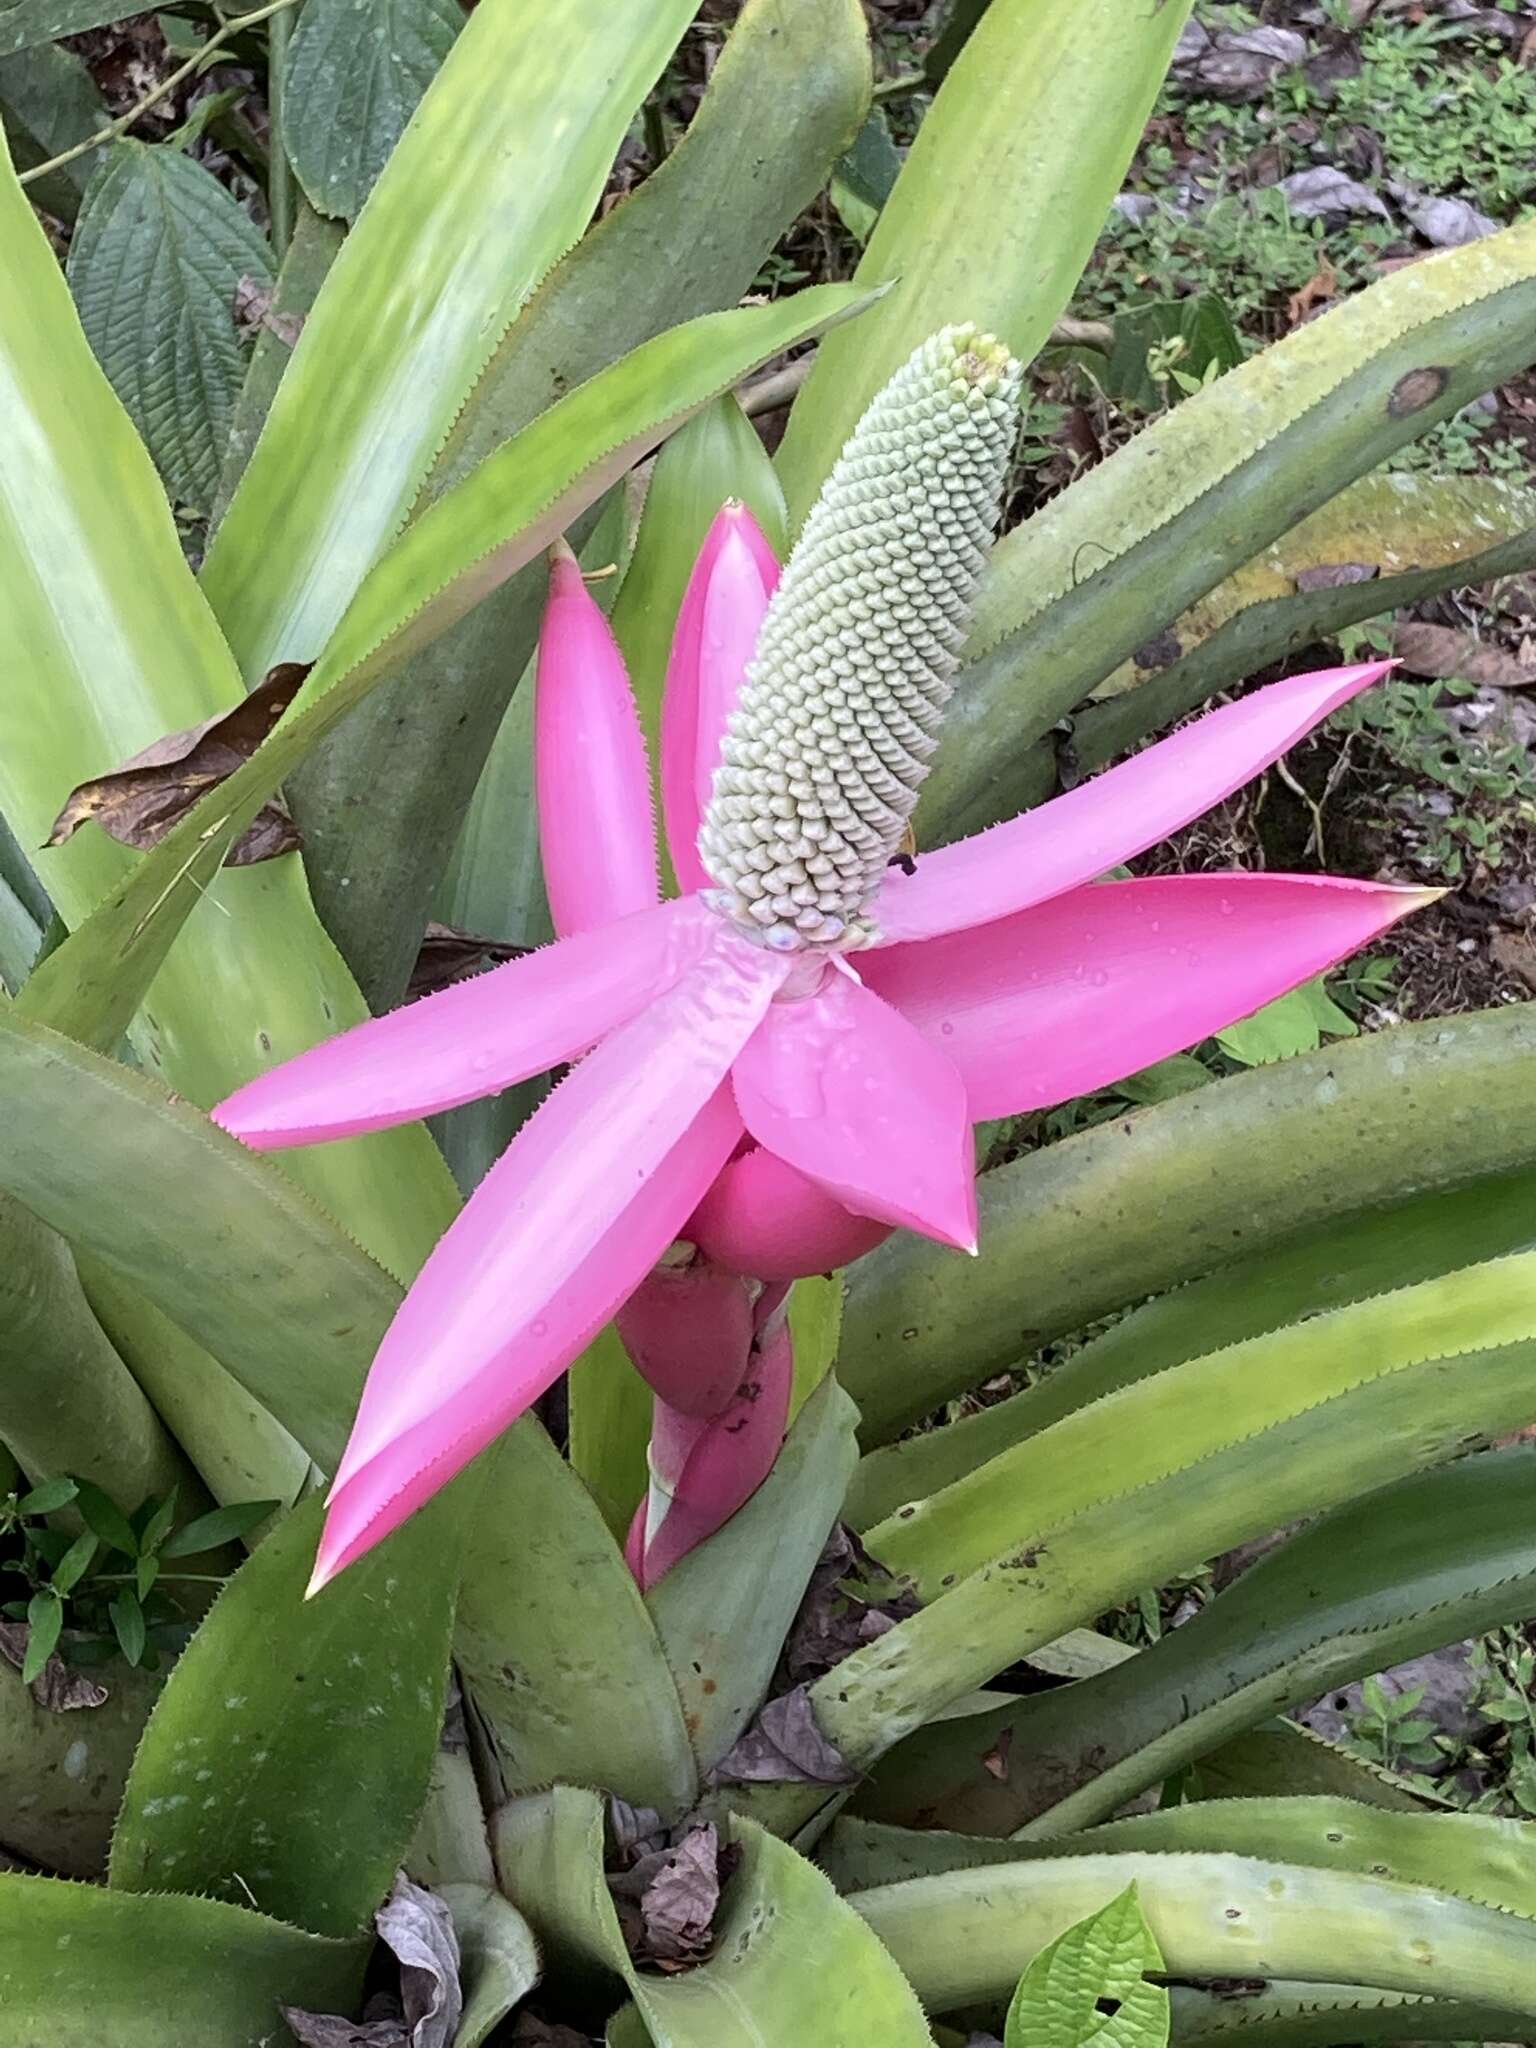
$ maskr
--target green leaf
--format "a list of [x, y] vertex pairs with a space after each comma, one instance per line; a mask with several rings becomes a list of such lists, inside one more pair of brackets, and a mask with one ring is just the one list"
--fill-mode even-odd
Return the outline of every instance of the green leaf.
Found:
[[1257, 1066], [1318, 1049], [1325, 1036], [1354, 1037], [1359, 1027], [1328, 996], [1321, 977], [1288, 992], [1257, 1012], [1217, 1033], [1217, 1043], [1244, 1066]]
[[890, 297], [858, 333], [828, 339], [795, 406], [778, 464], [796, 525], [868, 402], [920, 340], [948, 322], [968, 319], [1000, 335], [1026, 362], [1035, 355], [1072, 295], [1134, 152], [1190, 7], [1188, 0], [1128, 9], [1122, 0], [1079, 0], [1070, 10], [1027, 0], [993, 0], [926, 116], [855, 275], [862, 285], [895, 281]]
[[0, 1875], [0, 1921], [7, 1935], [0, 1953], [0, 1998], [17, 2043], [48, 2043], [50, 2048], [213, 2048], [272, 2048], [279, 2002], [322, 2011], [350, 2011], [359, 1997], [370, 1942], [324, 1940], [250, 1911], [193, 1897], [137, 1897], [44, 1877]]
[[282, 1504], [275, 1500], [258, 1500], [227, 1504], [193, 1520], [174, 1531], [161, 1545], [160, 1554], [165, 1558], [181, 1557], [216, 1548], [247, 1535]]
[[941, 2011], [1011, 1994], [1021, 1972], [1039, 1948], [1133, 1883], [1169, 1974], [1181, 1978], [1305, 1978], [1420, 1993], [1429, 1985], [1444, 1998], [1499, 2005], [1536, 2018], [1536, 1921], [1468, 1902], [1441, 1890], [1383, 1877], [1217, 1853], [1122, 1852], [1055, 1858], [954, 1872], [853, 1894], [851, 1898], [930, 2008]]
[[1209, 1991], [1180, 1987], [1172, 1992], [1174, 2039], [1182, 2045], [1199, 2043], [1204, 2048], [1334, 2048], [1343, 2033], [1356, 2043], [1431, 2041], [1510, 2043], [1517, 2035], [1522, 2019], [1508, 2010], [1407, 1994], [1384, 1993], [1364, 1985], [1273, 1983], [1234, 2002], [1225, 1988]]
[[969, 651], [916, 824], [924, 844], [956, 837], [1014, 812], [1039, 771], [1035, 744], [1066, 714], [1208, 592], [1350, 482], [1530, 362], [1536, 294], [1536, 220], [1380, 280], [1175, 407], [998, 544], [978, 602]]
[[0, 57], [119, 20], [122, 14], [106, 0], [0, 0]]
[[62, 1475], [25, 1492], [18, 1502], [19, 1511], [25, 1515], [47, 1515], [66, 1505], [74, 1499], [78, 1488], [75, 1479]]
[[[660, 168], [590, 230], [542, 283], [490, 358], [431, 474], [424, 495], [435, 498], [578, 385], [681, 320], [735, 305], [748, 293], [760, 264], [820, 189], [828, 165], [862, 116], [870, 81], [868, 43], [858, 0], [748, 0], [736, 20], [687, 133]], [[342, 737], [317, 752], [290, 790], [306, 837], [306, 862], [322, 913], [376, 1006], [398, 1001], [482, 765], [535, 642], [546, 587], [541, 569], [531, 566], [395, 679]], [[601, 20], [604, 42], [614, 34], [610, 10], [581, 8]]]
[[[0, 151], [0, 263], [12, 288], [0, 296], [0, 360], [17, 428], [0, 437], [0, 567], [13, 643], [26, 654], [0, 701], [0, 807], [19, 841], [40, 847], [68, 790], [159, 737], [224, 711], [240, 699], [240, 677], [187, 568], [173, 521], [148, 456], [88, 347], [56, 257]], [[208, 909], [157, 979], [152, 1006], [132, 1028], [139, 1057], [189, 1099], [209, 1105], [251, 1075], [365, 1015], [358, 995], [311, 912], [299, 863], [284, 860], [215, 878], [207, 888]], [[399, 1271], [414, 1270], [452, 1213], [452, 1186], [425, 1132], [409, 1129], [294, 1155], [286, 1171], [321, 1192], [334, 1213]], [[133, 866], [128, 851], [93, 829], [35, 860], [64, 921], [77, 925]], [[66, 585], [78, 598], [65, 616], [55, 594]], [[60, 1019], [73, 1029], [67, 990]]]
[[[0, 59], [0, 112], [19, 170], [26, 171], [68, 151], [109, 123], [110, 113], [87, 67], [73, 53], [46, 43]], [[67, 222], [73, 220], [101, 156], [94, 150], [36, 181], [29, 188], [37, 203]], [[4, 15], [0, 12], [0, 40], [4, 35]]]
[[400, 1300], [400, 1288], [282, 1173], [218, 1131], [206, 1118], [147, 1078], [0, 1009], [0, 1097], [8, 1139], [0, 1151], [0, 1183], [51, 1225], [106, 1259], [226, 1365], [328, 1470], [334, 1468], [371, 1357]]
[[235, 327], [234, 299], [243, 279], [265, 289], [273, 274], [270, 248], [241, 207], [204, 166], [174, 149], [120, 139], [87, 194], [70, 248], [69, 278], [87, 337], [174, 496], [206, 511], [212, 501], [234, 405], [244, 375], [245, 351]]
[[1027, 1968], [1009, 2005], [1003, 2048], [1124, 2048], [1167, 2048], [1170, 2020], [1168, 1991], [1147, 1982], [1145, 1972], [1162, 1970], [1164, 1960], [1144, 1919], [1133, 1883], [1117, 1898], [1055, 1939]]
[[1154, 377], [1151, 357], [1161, 351], [1175, 371], [1202, 381], [1211, 371], [1224, 372], [1237, 366], [1244, 358], [1244, 347], [1225, 304], [1211, 293], [1198, 293], [1186, 298], [1116, 309], [1113, 327], [1114, 345], [1103, 373], [1104, 389], [1113, 400], [1150, 412], [1179, 401], [1181, 389], [1173, 376]]
[[63, 1604], [57, 1593], [50, 1589], [44, 1589], [32, 1595], [27, 1608], [28, 1636], [21, 1675], [23, 1685], [30, 1685], [38, 1679], [58, 1644], [63, 1624]]
[[248, 683], [282, 659], [312, 660], [327, 643], [364, 577], [401, 525], [456, 415], [525, 297], [587, 224], [625, 130], [693, 13], [692, 0], [659, 0], [617, 25], [607, 0], [564, 0], [558, 11], [483, 5], [467, 21], [317, 297], [262, 434], [204, 564], [203, 583]]
[[151, 1557], [159, 1550], [169, 1533], [177, 1510], [177, 1490], [173, 1489], [147, 1516], [140, 1527], [140, 1557]]
[[76, 1491], [75, 1504], [83, 1520], [109, 1549], [120, 1552], [129, 1559], [137, 1558], [139, 1551], [138, 1539], [125, 1515], [100, 1488], [83, 1480]]
[[[1536, 1104], [1523, 1080], [1536, 1047], [1536, 1011], [1520, 1006], [1395, 1028], [1241, 1075], [1071, 1138], [986, 1174], [979, 1183], [981, 1258], [964, 1264], [916, 1239], [899, 1237], [858, 1263], [850, 1275], [839, 1375], [862, 1411], [865, 1443], [885, 1442], [943, 1401], [1114, 1309], [1393, 1200], [1529, 1166], [1536, 1157]], [[1092, 1228], [1095, 1256], [1081, 1257], [1082, 1231]]]
[[429, 1778], [441, 1723], [459, 1559], [458, 1520], [481, 1474], [463, 1478], [313, 1600], [303, 1597], [324, 1515], [318, 1497], [295, 1509], [229, 1581], [170, 1676], [136, 1755], [112, 1849], [110, 1881], [117, 1890], [200, 1892], [249, 1903], [322, 1934], [349, 1935], [366, 1926], [407, 1846]]
[[86, 1532], [75, 1539], [50, 1575], [51, 1589], [62, 1598], [72, 1592], [95, 1557], [100, 1540], [91, 1532]]
[[830, 195], [844, 224], [861, 244], [866, 244], [900, 174], [903, 160], [894, 143], [884, 110], [874, 107], [851, 147], [834, 168]]
[[291, 709], [255, 755], [187, 815], [80, 930], [34, 972], [25, 992], [30, 1015], [48, 1018], [57, 1006], [94, 1043], [113, 1043], [154, 976], [230, 843], [315, 744], [403, 660], [426, 646], [526, 563], [681, 421], [776, 353], [868, 303], [853, 287], [829, 284], [785, 302], [703, 317], [658, 337], [569, 395], [432, 505], [369, 573]]
[[129, 1664], [136, 1665], [141, 1662], [147, 1640], [145, 1620], [136, 1591], [124, 1586], [112, 1599], [109, 1610], [113, 1630], [124, 1658]]
[[480, 1885], [454, 1884], [440, 1887], [440, 1893], [452, 1916], [461, 1951], [464, 2007], [450, 2048], [480, 2048], [497, 2024], [535, 1987], [541, 1974], [540, 1958], [532, 1932], [522, 1914], [496, 1891]]
[[853, 1465], [856, 1410], [830, 1376], [806, 1401], [767, 1480], [726, 1524], [666, 1573], [647, 1600], [671, 1668], [701, 1771], [707, 1771], [725, 1755], [764, 1700], [782, 1646], [837, 1513]]
[[[974, 1721], [969, 1757], [936, 1754], [943, 1724], [908, 1743], [903, 1796], [946, 1826], [1051, 1837], [1103, 1820], [1140, 1792], [1248, 1728], [1371, 1673], [1522, 1617], [1536, 1596], [1536, 1548], [1528, 1512], [1536, 1477], [1536, 1455], [1521, 1445], [1412, 1477], [1327, 1515], [1270, 1553], [1201, 1612], [1123, 1666]], [[1007, 1727], [1011, 1768], [1002, 1786], [975, 1765]], [[903, 1763], [892, 1756], [886, 1795], [895, 1794]], [[1536, 1888], [1522, 1909], [1536, 1915]]]
[[515, 1503], [515, 1513], [485, 1517], [471, 1533], [456, 1641], [456, 1661], [474, 1697], [488, 1748], [510, 1793], [554, 1780], [599, 1785], [636, 1805], [650, 1805], [675, 1818], [697, 1797], [698, 1777], [682, 1709], [655, 1627], [599, 1509], [540, 1430], [525, 1427], [504, 1440], [493, 1484], [496, 1498]]
[[714, 1949], [706, 1962], [679, 1976], [637, 1970], [628, 1954], [603, 1873], [603, 1814], [596, 1795], [570, 1786], [508, 1803], [492, 1824], [502, 1888], [522, 1902], [545, 1948], [553, 1972], [589, 1982], [594, 1968], [625, 1979], [655, 2048], [716, 2048], [767, 2022], [783, 2042], [815, 2042], [819, 2048], [927, 2048], [932, 2039], [912, 1991], [881, 1946], [864, 1938], [855, 1916], [814, 1866], [749, 1822], [731, 1820], [727, 1837], [741, 1858], [719, 1905]]
[[452, 0], [308, 0], [289, 44], [282, 84], [283, 140], [295, 171], [312, 205], [322, 214], [354, 219], [464, 23], [463, 9]]

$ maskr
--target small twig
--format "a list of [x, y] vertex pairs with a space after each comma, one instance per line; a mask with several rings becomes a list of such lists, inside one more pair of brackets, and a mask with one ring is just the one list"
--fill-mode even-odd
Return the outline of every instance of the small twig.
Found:
[[187, 79], [203, 70], [210, 56], [244, 30], [297, 4], [297, 0], [270, 0], [267, 5], [225, 22], [203, 45], [196, 55], [170, 74], [125, 113], [68, 150], [26, 171], [18, 181], [25, 187], [126, 133], [137, 121]]
[[919, 90], [932, 88], [930, 82], [924, 72], [913, 72], [875, 84], [870, 98], [875, 104]]
[[1308, 810], [1312, 819], [1312, 826], [1304, 852], [1310, 852], [1315, 844], [1318, 863], [1325, 866], [1324, 827], [1322, 806], [1307, 791], [1290, 770], [1284, 759], [1275, 760], [1274, 769], [1279, 780]]
[[755, 417], [781, 409], [792, 401], [807, 379], [816, 359], [813, 352], [797, 358], [783, 368], [739, 389], [737, 395], [747, 416]]

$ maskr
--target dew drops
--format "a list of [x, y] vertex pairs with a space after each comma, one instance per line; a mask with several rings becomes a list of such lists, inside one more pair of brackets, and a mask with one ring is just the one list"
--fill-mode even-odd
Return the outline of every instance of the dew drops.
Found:
[[1107, 987], [1109, 982], [1109, 975], [1106, 970], [1100, 969], [1094, 972], [1091, 978], [1093, 986], [1099, 988]]
[[542, 1338], [547, 1334], [548, 1328], [547, 1320], [543, 1318], [538, 1318], [531, 1323], [530, 1334], [537, 1338]]
[[953, 1022], [945, 1019], [941, 1024], [941, 1035], [948, 1037], [953, 1037], [955, 1028]]

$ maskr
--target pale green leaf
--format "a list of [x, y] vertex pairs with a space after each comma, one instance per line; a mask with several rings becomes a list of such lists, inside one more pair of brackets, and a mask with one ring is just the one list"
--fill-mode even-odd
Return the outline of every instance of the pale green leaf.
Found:
[[233, 409], [244, 376], [246, 351], [235, 324], [235, 298], [244, 279], [264, 289], [273, 276], [270, 247], [244, 211], [206, 168], [175, 149], [119, 140], [86, 196], [70, 248], [69, 277], [87, 337], [175, 497], [206, 511], [213, 499]]
[[1141, 2048], [1167, 2048], [1170, 2020], [1168, 1991], [1146, 1981], [1146, 1973], [1162, 1970], [1162, 1957], [1142, 1915], [1134, 1883], [1108, 1905], [1060, 1935], [1029, 1965], [1009, 2006], [1003, 2048]]
[[514, 1905], [493, 1889], [468, 1883], [442, 1886], [440, 1894], [452, 1915], [461, 1950], [464, 2003], [459, 2025], [450, 2048], [480, 2048], [497, 2024], [536, 1986], [542, 1970], [533, 1931]]

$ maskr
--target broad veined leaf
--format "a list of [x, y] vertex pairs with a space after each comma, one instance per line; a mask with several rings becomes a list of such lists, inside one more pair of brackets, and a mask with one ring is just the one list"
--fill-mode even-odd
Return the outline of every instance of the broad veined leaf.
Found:
[[[828, 164], [862, 115], [869, 84], [869, 51], [858, 0], [751, 0], [740, 11], [689, 129], [664, 164], [557, 264], [496, 348], [435, 465], [423, 495], [436, 498], [578, 384], [681, 320], [737, 304], [787, 227], [820, 190]], [[532, 566], [401, 674], [337, 742], [318, 751], [290, 791], [306, 834], [306, 860], [322, 913], [371, 999], [379, 1007], [398, 1001], [479, 772], [534, 643], [546, 587], [542, 569]], [[617, 33], [605, 14], [600, 37]]]
[[1189, 0], [1128, 9], [1121, 0], [1080, 0], [1069, 10], [1025, 0], [993, 0], [926, 117], [855, 274], [861, 284], [895, 281], [891, 295], [863, 331], [828, 341], [794, 409], [779, 462], [794, 525], [798, 524], [868, 401], [923, 338], [950, 321], [969, 320], [996, 332], [1026, 361], [1034, 356], [1076, 287], [1142, 132], [1190, 7]]
[[483, 1517], [471, 1533], [460, 1605], [456, 1654], [506, 1790], [515, 1794], [553, 1779], [601, 1786], [634, 1804], [653, 1806], [673, 1818], [697, 1796], [698, 1780], [684, 1716], [656, 1629], [599, 1509], [540, 1430], [525, 1427], [505, 1438], [495, 1469], [495, 1497], [508, 1503], [507, 1512]]
[[[1199, 1615], [1127, 1664], [977, 1723], [973, 1757], [989, 1752], [1006, 1726], [1011, 1764], [1004, 1786], [976, 1767], [940, 1786], [913, 1787], [914, 1801], [951, 1825], [999, 1832], [1024, 1827], [1030, 1837], [1056, 1836], [1104, 1819], [1132, 1797], [1239, 1731], [1378, 1670], [1525, 1616], [1536, 1603], [1536, 1543], [1531, 1528], [1536, 1459], [1523, 1447], [1474, 1458], [1408, 1480], [1333, 1512], [1269, 1554]], [[967, 1782], [982, 1792], [987, 1818], [980, 1824], [967, 1808]], [[1536, 1914], [1536, 1889], [1523, 1909]]]
[[312, 0], [302, 13], [287, 50], [282, 83], [283, 141], [311, 204], [324, 215], [354, 218], [465, 22], [456, 0]]
[[[1521, 1169], [1536, 1161], [1536, 1109], [1524, 1080], [1536, 1042], [1536, 1013], [1521, 1006], [1405, 1026], [1244, 1074], [1104, 1125], [986, 1174], [979, 1184], [981, 1258], [964, 1264], [914, 1238], [900, 1236], [859, 1262], [850, 1277], [839, 1373], [861, 1410], [864, 1442], [884, 1443], [941, 1402], [1061, 1335], [1124, 1305], [1392, 1200]], [[1095, 1257], [1080, 1257], [1083, 1229], [1092, 1229]]]
[[259, 442], [208, 554], [202, 581], [249, 684], [282, 658], [313, 659], [326, 644], [365, 576], [400, 525], [453, 421], [523, 299], [586, 225], [628, 122], [692, 16], [692, 0], [662, 0], [617, 22], [604, 0], [565, 0], [558, 10], [531, 10], [513, 0], [486, 0], [467, 22], [318, 295]]
[[121, 19], [121, 12], [107, 0], [0, 0], [0, 57]]
[[206, 167], [172, 147], [119, 140], [86, 196], [70, 247], [69, 278], [87, 337], [175, 498], [206, 511], [212, 503], [233, 410], [245, 372], [246, 348], [235, 327], [235, 296], [247, 279], [258, 292], [269, 287], [272, 274], [271, 248], [242, 208]]
[[16, 2048], [45, 2043], [54, 2048], [224, 2048], [272, 2048], [279, 2003], [326, 2011], [350, 2011], [358, 1998], [371, 1940], [332, 1940], [309, 1934], [252, 1911], [196, 1897], [131, 1895], [44, 1877], [0, 1875], [0, 2006]]
[[369, 573], [290, 711], [253, 758], [190, 812], [79, 931], [34, 973], [26, 991], [29, 1013], [49, 1019], [56, 1004], [76, 1031], [100, 1043], [114, 1042], [229, 846], [270, 795], [317, 743], [395, 667], [436, 638], [533, 557], [679, 423], [763, 361], [869, 302], [855, 287], [817, 286], [789, 301], [703, 317], [660, 336], [569, 395], [432, 505]]
[[674, 1676], [699, 1766], [706, 1771], [726, 1753], [763, 1701], [783, 1642], [833, 1523], [853, 1464], [856, 1410], [830, 1376], [806, 1402], [769, 1477], [737, 1514], [662, 1577], [647, 1601]]
[[1010, 1994], [1023, 1968], [1041, 1947], [1133, 1883], [1168, 1972], [1176, 1977], [1297, 1978], [1355, 1984], [1499, 2005], [1536, 2018], [1536, 1921], [1462, 1900], [1445, 1891], [1388, 1878], [1212, 1852], [1128, 1852], [1044, 1859], [954, 1872], [852, 1894], [849, 1901], [875, 1930], [927, 2004], [938, 2011]]
[[1530, 361], [1536, 290], [1536, 220], [1462, 248], [1440, 252], [1350, 298], [1176, 407], [998, 544], [979, 599], [966, 665], [915, 824], [925, 844], [956, 837], [1018, 809], [1038, 768], [1033, 743], [1199, 599], [1347, 484]]
[[116, 1890], [190, 1892], [247, 1904], [319, 1934], [343, 1936], [360, 1932], [389, 1888], [425, 1798], [441, 1725], [466, 1494], [483, 1476], [475, 1470], [312, 1601], [303, 1597], [324, 1515], [319, 1497], [293, 1511], [231, 1578], [169, 1677], [137, 1753], [113, 1841], [109, 1880]]
[[626, 1980], [655, 2048], [714, 2048], [761, 2039], [760, 2024], [767, 2015], [782, 2040], [816, 2042], [818, 2048], [926, 2048], [932, 2039], [912, 1990], [881, 1945], [863, 1939], [856, 1917], [818, 1870], [783, 1843], [740, 1819], [729, 1823], [729, 1840], [741, 1855], [716, 1911], [714, 1948], [706, 1962], [681, 1975], [660, 1975], [637, 1968], [629, 1958], [603, 1875], [603, 1814], [594, 1794], [559, 1787], [507, 1805], [495, 1819], [493, 1832], [501, 1884], [534, 1924], [554, 1972], [589, 1977], [594, 1968], [615, 1973]]
[[[169, 510], [147, 455], [87, 345], [56, 258], [0, 152], [0, 255], [11, 288], [0, 299], [0, 376], [12, 430], [0, 437], [0, 565], [15, 656], [14, 677], [0, 696], [0, 807], [21, 843], [40, 846], [67, 791], [170, 731], [192, 726], [238, 702], [241, 680], [186, 566]], [[208, 880], [206, 910], [162, 973], [132, 1035], [140, 1059], [188, 1098], [209, 1105], [245, 1079], [364, 1015], [360, 998], [312, 914], [298, 864], [284, 861]], [[289, 1168], [397, 1270], [413, 1270], [452, 1213], [452, 1191], [427, 1135], [412, 1129], [296, 1156]], [[77, 926], [133, 866], [128, 852], [93, 830], [35, 859], [39, 875], [66, 923]], [[84, 1029], [66, 988], [58, 1015], [66, 1029]], [[115, 1048], [123, 1022], [102, 1040]]]
[[[109, 123], [110, 114], [87, 67], [71, 52], [45, 43], [0, 59], [0, 112], [19, 169], [25, 172], [75, 147]], [[94, 150], [33, 182], [29, 188], [36, 203], [66, 220], [73, 220], [101, 156]], [[0, 12], [0, 40], [6, 16]]]
[[1009, 2005], [1003, 2048], [1165, 2048], [1169, 2037], [1169, 1994], [1147, 1980], [1147, 1972], [1161, 1971], [1164, 1961], [1144, 1919], [1133, 1884], [1121, 1895], [1056, 1938], [1027, 1968]]

